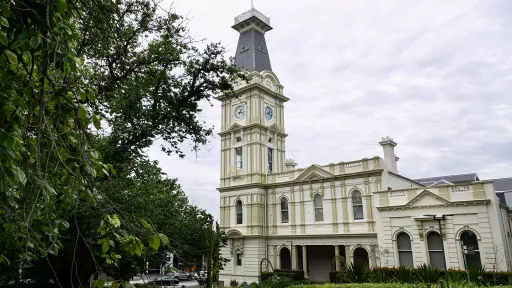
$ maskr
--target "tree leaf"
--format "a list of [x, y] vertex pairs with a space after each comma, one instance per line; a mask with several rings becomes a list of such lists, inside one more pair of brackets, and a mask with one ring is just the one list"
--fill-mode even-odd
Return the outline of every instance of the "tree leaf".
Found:
[[92, 120], [94, 127], [98, 130], [102, 129], [101, 128], [101, 123], [100, 121], [96, 115], [93, 115]]
[[153, 234], [149, 239], [149, 244], [151, 248], [156, 251], [157, 250], [159, 249], [160, 245], [160, 238], [158, 234]]
[[0, 24], [5, 27], [9, 27], [9, 24], [7, 19], [2, 16], [0, 16]]
[[16, 167], [16, 171], [18, 178], [19, 181], [24, 185], [25, 185], [27, 180], [26, 177], [25, 173], [18, 167]]
[[53, 194], [56, 195], [57, 193], [47, 182], [46, 185], [45, 184], [47, 190]]
[[121, 223], [120, 220], [117, 215], [114, 214], [111, 219], [110, 222], [113, 226], [117, 228], [120, 227]]
[[168, 238], [167, 236], [163, 234], [159, 234], [161, 239], [164, 244], [168, 244], [169, 242]]
[[85, 102], [87, 99], [87, 95], [83, 89], [81, 87], [79, 90], [78, 88], [78, 93], [80, 97], [81, 100]]
[[105, 253], [109, 250], [110, 247], [108, 241], [107, 241], [103, 243], [102, 246], [102, 252]]
[[17, 55], [11, 51], [7, 50], [4, 50], [4, 52], [7, 57], [7, 58], [11, 64], [13, 64], [17, 65], [18, 64]]
[[37, 35], [31, 38], [33, 39], [30, 40], [30, 44], [32, 48], [36, 49], [39, 45], [41, 41], [41, 36], [39, 35]]
[[5, 46], [8, 46], [8, 42], [6, 34], [2, 31], [0, 31], [0, 43]]
[[81, 119], [85, 120], [87, 112], [86, 112], [85, 108], [81, 105], [80, 104], [78, 111], [78, 115]]
[[5, 57], [2, 53], [2, 55], [0, 55], [0, 67], [5, 68], [9, 67], [7, 66], [7, 62]]
[[99, 280], [94, 281], [93, 288], [104, 288], [105, 284], [105, 280], [103, 280], [99, 279]]

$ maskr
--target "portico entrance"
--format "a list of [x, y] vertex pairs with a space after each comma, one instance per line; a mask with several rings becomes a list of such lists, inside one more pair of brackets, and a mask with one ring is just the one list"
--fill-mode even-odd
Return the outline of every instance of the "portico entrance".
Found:
[[[330, 246], [332, 245], [318, 245], [302, 246], [298, 245], [296, 250], [298, 254], [297, 260], [297, 270], [304, 270], [305, 276], [313, 282], [329, 282], [329, 272], [339, 269], [345, 260], [345, 247], [342, 245]], [[342, 256], [342, 258], [335, 256], [337, 255]]]

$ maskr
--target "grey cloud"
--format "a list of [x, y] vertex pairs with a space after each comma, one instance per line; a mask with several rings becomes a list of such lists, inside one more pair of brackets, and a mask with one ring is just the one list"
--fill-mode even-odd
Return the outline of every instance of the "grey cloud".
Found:
[[[273, 68], [285, 88], [285, 94], [292, 100], [286, 104], [287, 157], [296, 159], [300, 167], [383, 155], [378, 142], [381, 136], [392, 136], [398, 142], [399, 172], [413, 178], [455, 173], [477, 172], [481, 178], [508, 177], [512, 170], [512, 96], [512, 42], [509, 31], [512, 26], [512, 1], [502, 0], [404, 1], [322, 1], [321, 5], [306, 1], [282, 0], [278, 1], [256, 0], [256, 7], [271, 18], [273, 29], [266, 36]], [[218, 217], [218, 192], [220, 155], [218, 137], [213, 137], [207, 149], [196, 154], [190, 152], [186, 159], [164, 156], [156, 146], [150, 150], [151, 157], [160, 160], [160, 164], [170, 176], [177, 177], [187, 193], [202, 207]], [[249, 9], [249, 1], [229, 0], [208, 1], [202, 0], [174, 0], [179, 13], [193, 15], [189, 28], [195, 34], [213, 41], [222, 41], [234, 53], [238, 35], [231, 28], [233, 17]], [[220, 125], [220, 106], [214, 102], [214, 107], [205, 106], [202, 118], [217, 129]]]

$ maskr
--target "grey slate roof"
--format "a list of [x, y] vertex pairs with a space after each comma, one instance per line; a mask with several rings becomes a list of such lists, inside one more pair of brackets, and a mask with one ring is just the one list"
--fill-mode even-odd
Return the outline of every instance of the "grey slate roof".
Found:
[[259, 72], [267, 70], [272, 70], [268, 51], [264, 34], [259, 31], [252, 28], [248, 30], [241, 33], [240, 34], [235, 57], [235, 62], [237, 67], [246, 69], [249, 71], [255, 71]]
[[508, 192], [508, 191], [512, 192], [512, 177], [510, 178], [492, 179], [490, 180], [494, 182], [494, 187], [496, 192]]
[[[471, 173], [467, 174], [451, 175], [432, 177], [417, 179], [413, 180], [426, 186], [430, 186], [434, 184], [438, 185], [440, 184], [446, 184], [445, 181], [455, 184], [461, 183], [465, 183], [475, 181], [479, 181], [478, 175], [475, 173]], [[441, 183], [437, 184], [437, 182]]]

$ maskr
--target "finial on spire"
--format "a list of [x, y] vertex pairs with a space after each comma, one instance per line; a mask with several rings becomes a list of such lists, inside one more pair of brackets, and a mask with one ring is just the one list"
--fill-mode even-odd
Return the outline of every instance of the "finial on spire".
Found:
[[251, 7], [253, 10], [254, 6], [254, 0], [251, 0]]

